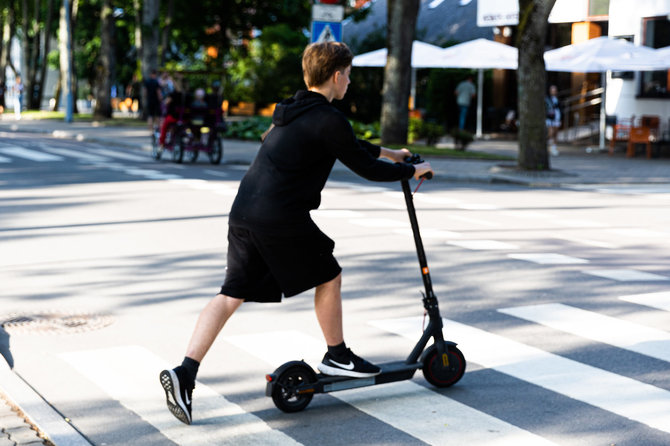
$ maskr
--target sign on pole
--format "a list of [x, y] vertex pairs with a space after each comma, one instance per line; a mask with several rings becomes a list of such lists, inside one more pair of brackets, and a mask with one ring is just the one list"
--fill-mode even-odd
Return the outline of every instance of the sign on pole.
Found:
[[312, 42], [342, 42], [342, 26], [341, 22], [322, 22], [312, 21]]
[[315, 2], [312, 7], [312, 13], [311, 42], [326, 42], [331, 41], [338, 42], [342, 42], [342, 21], [344, 17], [344, 6], [331, 1], [327, 3], [323, 2], [319, 3]]

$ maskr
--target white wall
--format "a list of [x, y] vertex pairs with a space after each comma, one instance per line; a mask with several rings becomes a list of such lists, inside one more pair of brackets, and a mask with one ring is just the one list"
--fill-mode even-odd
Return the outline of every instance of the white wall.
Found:
[[[639, 84], [639, 80], [636, 74], [636, 80], [609, 79], [606, 102], [607, 113], [623, 117], [638, 116], [648, 114], [661, 116], [662, 130], [667, 129], [670, 116], [670, 99], [665, 98], [653, 99], [642, 99], [636, 97]], [[670, 12], [670, 0], [610, 0], [609, 29], [609, 36], [626, 36], [633, 35], [635, 44], [642, 44], [643, 34], [643, 24], [642, 19], [648, 17], [667, 16]]]

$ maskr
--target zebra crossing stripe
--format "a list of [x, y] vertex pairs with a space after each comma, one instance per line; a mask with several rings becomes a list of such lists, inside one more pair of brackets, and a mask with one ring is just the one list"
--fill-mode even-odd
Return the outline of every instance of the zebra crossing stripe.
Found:
[[651, 307], [670, 312], [670, 291], [663, 292], [649, 293], [622, 296], [618, 299], [641, 305]]
[[[158, 378], [159, 371], [172, 367], [150, 351], [140, 346], [122, 346], [96, 350], [65, 353], [60, 356], [111, 397], [155, 427], [170, 440], [183, 446], [228, 445], [301, 445], [283, 432], [272, 429], [258, 417], [245, 411], [202, 383], [198, 382], [194, 391], [194, 420], [192, 426], [186, 426], [174, 418], [167, 409]], [[126, 365], [133, 364], [133, 368]]]
[[153, 160], [147, 156], [142, 156], [131, 154], [121, 151], [117, 151], [108, 149], [100, 148], [90, 148], [89, 151], [101, 155], [113, 158], [122, 159], [132, 161], [145, 162], [149, 162]]
[[[660, 430], [670, 433], [670, 392], [663, 389], [584, 364], [472, 327], [457, 322], [444, 319], [445, 333], [449, 339], [459, 343], [459, 348], [464, 354], [467, 360], [602, 409]], [[370, 323], [375, 327], [410, 339], [415, 340], [421, 331], [422, 317], [407, 318], [376, 321]]]
[[596, 276], [623, 282], [634, 281], [665, 281], [670, 280], [670, 278], [664, 276], [637, 270], [627, 269], [603, 269], [599, 270], [584, 270], [583, 273]]
[[518, 246], [509, 243], [492, 240], [461, 240], [457, 241], [449, 241], [448, 244], [449, 244], [472, 250], [511, 250], [518, 249]]
[[517, 254], [508, 254], [507, 256], [510, 258], [527, 261], [539, 264], [553, 265], [568, 264], [581, 264], [588, 263], [588, 260], [573, 257], [554, 253], [519, 253]]
[[43, 162], [48, 161], [62, 161], [63, 159], [61, 156], [24, 148], [25, 147], [13, 146], [11, 147], [1, 147], [0, 152], [4, 153], [4, 154], [33, 161]]
[[91, 154], [84, 151], [61, 148], [44, 147], [45, 151], [66, 157], [70, 157], [84, 161], [100, 162], [104, 162], [109, 159], [98, 155]]
[[670, 362], [670, 333], [614, 318], [596, 313], [557, 303], [551, 303], [502, 309], [498, 309], [499, 312], [540, 324], [585, 338], [611, 345], [665, 361]]
[[[415, 437], [424, 442], [435, 445], [449, 444], [449, 438], [458, 439], [457, 443], [470, 446], [539, 445], [549, 445], [554, 444], [541, 437], [451, 399], [410, 381], [405, 381], [364, 388], [335, 392], [330, 395], [343, 401], [363, 412]], [[274, 368], [287, 361], [302, 358], [311, 365], [317, 365], [326, 349], [324, 341], [295, 330], [288, 330], [224, 337], [226, 341], [264, 361]]]

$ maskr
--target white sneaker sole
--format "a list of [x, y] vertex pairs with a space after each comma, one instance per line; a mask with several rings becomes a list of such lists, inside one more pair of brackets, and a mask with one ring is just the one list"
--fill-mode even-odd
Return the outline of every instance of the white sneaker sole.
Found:
[[191, 425], [191, 417], [184, 402], [181, 397], [179, 380], [173, 370], [163, 370], [160, 374], [160, 382], [166, 393], [166, 400], [168, 408], [173, 415], [179, 420], [188, 425]]
[[381, 370], [378, 372], [369, 373], [352, 371], [334, 367], [332, 367], [322, 363], [321, 363], [316, 367], [320, 372], [326, 375], [333, 376], [340, 376], [360, 378], [372, 377], [380, 374]]

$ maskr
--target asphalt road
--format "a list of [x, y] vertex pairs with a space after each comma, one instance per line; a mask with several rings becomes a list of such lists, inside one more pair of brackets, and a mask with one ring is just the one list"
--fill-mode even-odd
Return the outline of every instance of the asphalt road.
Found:
[[[199, 311], [217, 291], [225, 273], [227, 214], [246, 166], [156, 162], [138, 151], [18, 133], [0, 144], [0, 316], [9, 334], [16, 373], [76, 430], [72, 437], [96, 445], [286, 444], [371, 445], [670, 445], [670, 210], [670, 186], [578, 186], [567, 189], [426, 181], [414, 196], [434, 285], [445, 321], [445, 337], [458, 343], [469, 364], [464, 378], [452, 388], [434, 389], [418, 373], [409, 381], [316, 396], [305, 412], [284, 415], [264, 395], [265, 375], [287, 360], [303, 359], [316, 366], [325, 349], [313, 312], [311, 292], [276, 304], [247, 304], [231, 319], [201, 367], [193, 405], [194, 426], [183, 426], [167, 412], [157, 375], [163, 367], [179, 364]], [[336, 242], [336, 255], [344, 269], [345, 327], [347, 343], [360, 355], [376, 363], [405, 358], [422, 332], [421, 279], [399, 184], [374, 184], [338, 171], [332, 175], [314, 219]]]

